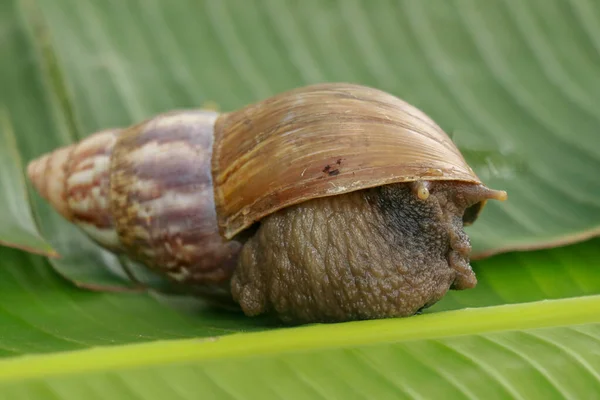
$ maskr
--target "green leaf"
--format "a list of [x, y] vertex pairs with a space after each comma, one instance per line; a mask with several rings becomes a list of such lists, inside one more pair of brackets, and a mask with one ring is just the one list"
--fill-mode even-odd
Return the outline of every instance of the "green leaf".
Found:
[[[20, 162], [26, 163], [32, 158], [71, 142], [70, 134], [66, 127], [65, 116], [60, 110], [56, 92], [49, 86], [46, 66], [40, 46], [47, 45], [48, 37], [41, 28], [32, 21], [26, 22], [23, 18], [23, 9], [28, 2], [12, 0], [0, 2], [0, 24], [3, 28], [3, 40], [0, 46], [1, 60], [10, 60], [10, 62], [0, 62], [0, 107], [3, 111], [1, 136], [3, 145], [1, 149], [3, 170], [7, 170], [9, 178], [3, 178], [1, 198], [16, 200], [21, 196], [22, 201], [18, 212], [5, 208], [0, 211], [2, 221], [12, 221], [7, 227], [14, 225], [16, 219], [25, 226], [30, 225], [26, 217], [27, 208], [22, 180], [24, 166]], [[32, 207], [41, 233], [62, 257], [51, 261], [56, 269], [76, 281], [98, 285], [123, 286], [130, 285], [114, 274], [107, 273], [107, 267], [117, 271], [120, 267], [115, 257], [97, 248], [75, 228], [71, 226], [34, 193]], [[13, 132], [21, 155], [20, 159], [11, 152]], [[5, 241], [16, 244], [15, 231], [11, 231]], [[44, 251], [44, 244], [34, 244], [37, 251]]]
[[542, 299], [555, 299], [600, 294], [600, 239], [595, 239], [582, 244], [542, 251], [503, 254], [473, 264], [478, 278], [478, 284], [474, 289], [458, 292], [453, 290], [427, 312], [507, 304], [512, 304], [535, 301]]
[[[210, 360], [196, 354], [230, 343], [224, 342], [163, 344], [163, 354], [177, 355], [180, 361], [166, 365], [136, 366], [125, 369], [105, 369], [112, 357], [146, 358], [149, 349], [140, 346], [135, 349], [117, 349], [111, 354], [99, 354], [93, 351], [65, 355], [57, 365], [61, 372], [49, 368], [43, 357], [21, 360], [32, 366], [25, 381], [0, 384], [5, 398], [48, 398], [52, 396], [63, 399], [96, 398], [127, 399], [161, 399], [176, 396], [181, 399], [209, 398], [222, 399], [250, 398], [271, 399], [289, 398], [300, 399], [329, 398], [359, 399], [364, 398], [405, 399], [422, 398], [469, 399], [546, 399], [591, 398], [600, 390], [598, 371], [599, 361], [597, 356], [589, 352], [589, 346], [597, 346], [600, 335], [600, 323], [577, 326], [527, 330], [516, 332], [502, 332], [410, 341], [396, 339], [392, 342], [366, 346], [334, 347], [326, 350], [297, 352], [274, 356], [268, 354], [257, 357], [238, 357], [231, 359]], [[81, 364], [82, 355], [89, 361], [99, 361], [76, 375], [59, 373]], [[14, 363], [0, 366], [18, 369], [20, 365]]]
[[[480, 256], [516, 249], [538, 248], [579, 241], [598, 234], [600, 224], [599, 183], [595, 172], [600, 168], [600, 145], [596, 140], [600, 110], [592, 106], [600, 101], [598, 23], [600, 6], [585, 0], [494, 0], [483, 3], [472, 0], [394, 1], [342, 0], [146, 1], [9, 0], [0, 3], [0, 110], [4, 110], [1, 135], [12, 131], [21, 157], [0, 144], [2, 187], [0, 204], [9, 192], [23, 197], [21, 213], [28, 215], [21, 163], [103, 128], [134, 123], [158, 112], [215, 103], [225, 111], [296, 86], [323, 81], [351, 81], [379, 87], [418, 105], [451, 134], [480, 176], [493, 187], [509, 191], [509, 202], [488, 205], [469, 233]], [[135, 292], [119, 260], [90, 242], [34, 195], [31, 203], [39, 230], [63, 257], [53, 260], [0, 247], [0, 399], [187, 398], [465, 398], [576, 399], [593, 397], [600, 389], [600, 239], [546, 251], [504, 254], [473, 263], [479, 282], [476, 289], [451, 293], [422, 315], [411, 318], [286, 328], [269, 319], [213, 310], [191, 299]], [[111, 288], [114, 292], [89, 292], [73, 286], [53, 271], [86, 288]], [[17, 219], [32, 236], [37, 232], [30, 216]], [[7, 208], [0, 208], [0, 224], [14, 220]], [[158, 279], [150, 275], [140, 278], [146, 284]]]
[[[22, 176], [25, 162], [35, 157], [76, 140], [78, 136], [62, 81], [61, 72], [56, 63], [46, 27], [36, 12], [36, 5], [30, 1], [11, 0], [0, 4], [0, 25], [6, 27], [6, 40], [0, 48], [3, 60], [11, 60], [11, 63], [0, 63], [0, 77], [3, 89], [0, 93], [0, 106], [3, 110], [0, 143], [0, 164], [3, 168], [1, 201], [7, 202], [7, 208], [18, 204], [19, 209], [3, 208], [0, 214], [0, 221], [7, 221], [0, 226], [7, 231], [5, 241], [13, 246], [19, 244], [19, 232], [12, 227], [18, 223], [23, 225], [22, 230], [32, 230], [31, 223], [28, 219]], [[139, 290], [131, 281], [121, 262], [112, 254], [103, 250], [86, 237], [80, 231], [60, 217], [38, 194], [34, 192], [32, 205], [39, 224], [39, 230], [52, 244], [61, 257], [50, 261], [57, 271], [82, 287], [97, 290]], [[157, 287], [164, 287], [164, 281], [144, 269], [134, 266], [130, 266], [141, 283]], [[48, 245], [43, 242], [30, 243], [32, 251], [43, 252]], [[13, 142], [15, 138], [22, 157], [18, 156]], [[24, 13], [29, 14], [29, 20], [24, 20]]]
[[126, 344], [161, 339], [173, 339], [185, 337], [206, 337], [244, 330], [264, 329], [271, 324], [263, 319], [248, 319], [237, 313], [225, 313], [208, 310], [201, 303], [183, 298], [158, 298], [140, 293], [96, 292], [81, 290], [73, 286], [55, 274], [45, 259], [41, 257], [6, 248], [0, 248], [0, 257], [2, 264], [0, 271], [0, 323], [3, 333], [0, 339], [0, 356], [9, 356], [80, 349], [103, 345]]
[[0, 244], [20, 248], [31, 252], [53, 256], [57, 255], [50, 245], [43, 239], [38, 231], [29, 207], [27, 207], [28, 202], [27, 189], [22, 170], [19, 155], [15, 141], [14, 134], [8, 114], [0, 103], [0, 187], [5, 188], [0, 194], [0, 209], [4, 210], [0, 215]]
[[[142, 341], [188, 337], [208, 337], [242, 331], [272, 329], [277, 323], [265, 318], [247, 318], [240, 313], [222, 312], [208, 308], [201, 303], [182, 297], [171, 297], [134, 293], [101, 293], [78, 290], [52, 272], [46, 260], [42, 257], [0, 247], [0, 324], [5, 332], [0, 338], [0, 355], [16, 355], [61, 350], [72, 350], [108, 344], [127, 344]], [[548, 300], [574, 299], [600, 294], [600, 239], [564, 248], [530, 253], [531, 256], [507, 254], [474, 263], [474, 269], [479, 280], [477, 288], [466, 291], [453, 291], [425, 314], [436, 314], [440, 311], [456, 311], [513, 304], [517, 305]], [[566, 323], [550, 313], [547, 317], [555, 324]], [[439, 328], [444, 330], [455, 329], [450, 325]], [[498, 314], [490, 312], [491, 318], [498, 318]], [[332, 329], [336, 325], [324, 325]]]
[[[0, 393], [6, 396], [29, 395], [44, 398], [45, 391], [53, 392], [57, 397], [67, 399], [100, 390], [114, 398], [163, 398], [168, 394], [195, 399], [199, 391], [212, 398], [228, 398], [237, 393], [246, 393], [245, 398], [275, 398], [285, 393], [294, 393], [301, 398], [315, 395], [315, 389], [324, 396], [338, 398], [362, 390], [383, 396], [433, 397], [445, 392], [445, 398], [480, 398], [514, 396], [530, 399], [580, 397], [598, 390], [600, 359], [595, 349], [600, 349], [600, 295], [488, 307], [514, 281], [514, 276], [498, 269], [482, 283], [498, 282], [496, 292], [488, 289], [480, 300], [471, 302], [470, 306], [479, 308], [434, 313], [408, 318], [289, 328], [259, 332], [229, 334], [235, 331], [268, 328], [253, 319], [224, 314], [184, 311], [175, 314], [148, 296], [83, 292], [70, 288], [44, 268], [42, 258], [5, 249], [2, 259], [30, 258], [37, 273], [30, 282], [19, 265], [1, 270], [0, 302], [20, 311], [16, 316], [4, 307], [0, 317], [5, 332], [0, 346], [6, 358], [0, 362]], [[598, 252], [597, 243], [572, 247], [570, 254], [574, 259], [586, 249]], [[523, 265], [534, 278], [541, 275], [549, 264]], [[536, 288], [536, 281], [521, 286], [525, 293]], [[44, 353], [14, 358], [23, 351]], [[590, 268], [581, 264], [580, 273]], [[487, 268], [483, 261], [477, 271]], [[572, 295], [568, 289], [561, 294]], [[469, 292], [454, 292], [458, 296]]]
[[290, 392], [302, 397], [316, 396], [315, 387], [325, 396], [337, 398], [361, 390], [383, 396], [433, 397], [442, 392], [449, 398], [520, 397], [530, 399], [581, 397], [596, 390], [600, 381], [600, 239], [565, 248], [534, 252], [532, 256], [507, 254], [475, 263], [474, 267], [480, 281], [475, 290], [452, 292], [426, 314], [408, 318], [277, 328], [273, 321], [211, 310], [185, 299], [169, 299], [167, 304], [150, 295], [80, 291], [55, 275], [42, 257], [5, 248], [0, 250], [0, 324], [3, 330], [0, 342], [0, 394], [7, 396], [28, 395], [45, 399], [44, 393], [54, 393], [59, 398], [69, 399], [99, 390], [116, 398], [163, 398], [166, 394], [195, 399], [199, 390], [219, 399], [246, 392], [248, 397], [273, 398]]

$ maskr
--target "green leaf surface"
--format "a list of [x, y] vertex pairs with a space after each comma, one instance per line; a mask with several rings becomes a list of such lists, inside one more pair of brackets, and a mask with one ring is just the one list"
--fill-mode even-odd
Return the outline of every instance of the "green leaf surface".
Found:
[[[123, 261], [100, 249], [51, 210], [37, 195], [31, 196], [32, 218], [21, 163], [101, 129], [131, 124], [161, 111], [214, 104], [226, 111], [296, 86], [325, 81], [350, 81], [374, 86], [398, 95], [426, 111], [454, 138], [478, 174], [492, 187], [509, 191], [509, 202], [488, 205], [469, 233], [479, 256], [580, 241], [598, 234], [600, 225], [600, 146], [598, 139], [600, 87], [600, 5], [588, 0], [397, 1], [393, 0], [214, 0], [145, 1], [9, 0], [0, 4], [0, 240], [44, 251], [46, 238], [63, 257], [53, 260], [0, 246], [0, 399], [322, 398], [593, 399], [600, 391], [600, 239], [551, 250], [504, 254], [473, 263], [479, 282], [475, 289], [451, 293], [424, 314], [409, 318], [289, 328], [266, 318], [247, 318], [238, 313], [217, 312], [192, 299], [137, 292], [123, 268]], [[145, 283], [162, 288], [160, 279], [134, 266], [136, 276]], [[112, 292], [83, 291], [70, 283]]]
[[452, 292], [426, 314], [409, 318], [278, 328], [271, 320], [213, 311], [185, 299], [168, 299], [166, 303], [146, 294], [100, 293], [78, 290], [53, 273], [44, 258], [5, 248], [0, 250], [0, 325], [2, 329], [0, 343], [0, 396], [44, 398], [50, 393], [63, 400], [85, 395], [101, 398], [109, 393], [116, 398], [163, 398], [167, 395], [196, 399], [198, 389], [216, 398], [228, 398], [245, 393], [251, 398], [275, 398], [289, 392], [301, 398], [311, 397], [316, 386], [323, 396], [336, 398], [366, 390], [382, 396], [420, 398], [447, 392], [447, 398], [516, 397], [533, 399], [580, 397], [595, 391], [600, 383], [600, 242], [596, 240], [568, 247], [525, 254], [507, 254], [474, 263], [480, 283], [475, 290]]
[[[600, 303], [598, 296], [567, 299], [572, 296], [600, 293], [598, 261], [600, 244], [596, 241], [571, 247], [533, 253], [531, 258], [523, 254], [507, 254], [475, 264], [480, 283], [475, 290], [450, 293], [436, 309], [464, 309], [448, 313], [433, 313], [406, 319], [282, 329], [253, 334], [243, 332], [271, 328], [269, 321], [211, 312], [183, 304], [166, 306], [148, 296], [77, 291], [52, 273], [42, 258], [7, 249], [1, 251], [0, 319], [3, 333], [0, 348], [5, 361], [0, 361], [0, 398], [107, 398], [195, 398], [201, 393], [212, 398], [277, 398], [293, 393], [295, 398], [361, 398], [375, 393], [382, 398], [429, 398], [443, 395], [447, 398], [575, 398], [598, 391], [600, 367], [600, 324]], [[480, 308], [479, 312], [467, 308], [521, 302], [515, 307]], [[524, 303], [550, 298], [565, 300]]]
[[[101, 367], [74, 375], [37, 375], [44, 369], [43, 358], [28, 360], [36, 367], [27, 381], [0, 383], [2, 398], [11, 399], [31, 398], [92, 399], [161, 399], [165, 398], [194, 399], [198, 398], [241, 399], [249, 398], [272, 399], [288, 398], [301, 399], [365, 399], [377, 397], [383, 399], [428, 399], [432, 398], [461, 399], [566, 399], [593, 398], [600, 389], [599, 381], [600, 357], [588, 349], [597, 346], [600, 338], [600, 324], [501, 332], [409, 341], [400, 340], [368, 346], [335, 347], [327, 350], [299, 352], [275, 356], [241, 357], [232, 359], [183, 361], [161, 366], [134, 367], [122, 370], [105, 370]], [[185, 350], [205, 350], [220, 343], [196, 343], [185, 349], [164, 348], [166, 352], [182, 355]], [[61, 369], [68, 368], [79, 354], [71, 354], [64, 357]], [[145, 356], [147, 350], [141, 347], [134, 350]], [[99, 355], [87, 353], [91, 359]]]
[[28, 206], [27, 188], [22, 171], [20, 159], [8, 113], [0, 103], [0, 187], [5, 188], [0, 193], [0, 209], [4, 210], [0, 215], [0, 244], [20, 248], [31, 252], [43, 254], [50, 256], [56, 256], [55, 250], [42, 237], [38, 231], [31, 210]]
[[[53, 249], [41, 238], [28, 213], [23, 175], [25, 167], [23, 162], [71, 142], [81, 137], [75, 129], [68, 97], [63, 86], [61, 72], [56, 62], [46, 25], [37, 11], [36, 3], [29, 1], [9, 1], [0, 3], [0, 25], [6, 28], [5, 40], [0, 47], [3, 60], [12, 60], [8, 63], [0, 62], [2, 85], [0, 92], [0, 123], [0, 159], [2, 191], [0, 195], [0, 206], [6, 205], [0, 215], [0, 242], [14, 246], [26, 246], [29, 251], [43, 253]], [[52, 244], [61, 257], [49, 261], [57, 271], [81, 287], [96, 290], [137, 290], [121, 261], [109, 252], [104, 251], [58, 215], [34, 192], [32, 205], [38, 218], [39, 230]], [[167, 289], [163, 280], [146, 270], [125, 261], [140, 283], [154, 287]]]
[[[248, 318], [238, 313], [217, 312], [187, 298], [159, 296], [135, 293], [100, 293], [80, 290], [53, 273], [47, 261], [42, 257], [0, 247], [0, 258], [2, 265], [0, 272], [0, 321], [4, 331], [0, 338], [0, 355], [19, 355], [49, 351], [82, 349], [105, 344], [125, 344], [151, 340], [190, 337], [208, 337], [241, 331], [271, 329], [278, 324], [268, 319]], [[431, 309], [426, 310], [425, 314], [435, 314], [439, 311], [452, 311], [512, 304], [522, 304], [550, 300], [573, 299], [583, 296], [600, 295], [600, 239], [551, 251], [536, 251], [528, 256], [507, 254], [474, 263], [474, 268], [479, 280], [477, 288], [466, 291], [452, 291], [440, 302]], [[496, 318], [492, 311], [489, 318]]]
[[[3, 30], [0, 48], [0, 77], [1, 81], [0, 106], [3, 111], [2, 142], [0, 153], [8, 153], [0, 159], [8, 178], [3, 178], [1, 198], [11, 199], [14, 203], [21, 196], [19, 210], [2, 209], [0, 220], [9, 222], [2, 240], [10, 244], [19, 244], [19, 231], [9, 227], [15, 224], [30, 226], [26, 212], [27, 208], [22, 180], [25, 165], [30, 159], [73, 141], [73, 134], [68, 128], [67, 115], [61, 107], [60, 94], [51, 83], [56, 80], [49, 48], [47, 31], [33, 13], [29, 12], [29, 20], [25, 20], [25, 10], [31, 10], [32, 1], [0, 1], [0, 26]], [[57, 270], [71, 279], [83, 285], [89, 284], [95, 287], [126, 287], [130, 286], [116, 258], [100, 249], [64, 220], [35, 193], [32, 197], [32, 204], [40, 232], [51, 244], [61, 257], [50, 261]], [[14, 134], [21, 157], [9, 156]], [[43, 243], [31, 243], [39, 253], [46, 249]], [[108, 273], [109, 269], [117, 273]]]
[[519, 252], [499, 255], [479, 262], [473, 263], [478, 280], [477, 286], [473, 289], [465, 291], [452, 291], [440, 302], [427, 311], [430, 312], [465, 308], [529, 302], [543, 299], [555, 299], [600, 294], [600, 239], [594, 239], [582, 244], [553, 249], [549, 251], [536, 251], [524, 253]]
[[77, 289], [54, 273], [47, 261], [41, 257], [6, 248], [0, 248], [0, 257], [2, 264], [0, 271], [0, 318], [2, 329], [0, 340], [0, 356], [9, 356], [80, 349], [103, 345], [126, 344], [161, 339], [173, 339], [185, 337], [206, 337], [240, 331], [270, 327], [269, 322], [261, 319], [247, 319], [236, 313], [219, 313], [204, 309], [200, 303], [178, 298], [163, 299], [137, 293], [101, 293]]

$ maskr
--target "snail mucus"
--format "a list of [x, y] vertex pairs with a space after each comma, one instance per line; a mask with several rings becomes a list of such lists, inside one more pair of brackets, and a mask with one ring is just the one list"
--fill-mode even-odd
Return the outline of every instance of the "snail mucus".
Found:
[[422, 111], [383, 91], [355, 84], [327, 83], [295, 89], [229, 113], [200, 110], [182, 110], [162, 114], [125, 129], [107, 129], [30, 162], [27, 173], [34, 187], [62, 216], [78, 226], [101, 246], [135, 260], [215, 303], [237, 305], [246, 315], [272, 314], [290, 323], [327, 322], [410, 316], [440, 300], [451, 289], [469, 289], [477, 284], [468, 260], [472, 248], [463, 227], [474, 222], [488, 199], [504, 200], [507, 193], [485, 187], [445, 132]]

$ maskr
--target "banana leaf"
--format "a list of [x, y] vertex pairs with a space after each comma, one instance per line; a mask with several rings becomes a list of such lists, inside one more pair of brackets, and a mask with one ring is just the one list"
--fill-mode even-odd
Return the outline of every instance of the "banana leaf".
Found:
[[[415, 1], [315, 0], [139, 1], [9, 0], [0, 3], [0, 243], [18, 248], [0, 247], [0, 399], [147, 398], [457, 398], [579, 399], [597, 397], [600, 390], [600, 240], [592, 238], [600, 233], [600, 145], [598, 139], [600, 87], [599, 5], [588, 0], [452, 0]], [[478, 261], [473, 263], [479, 282], [475, 289], [451, 293], [422, 315], [399, 319], [288, 327], [268, 318], [248, 318], [239, 313], [214, 311], [198, 300], [164, 291], [164, 281], [138, 266], [133, 266], [137, 279], [157, 290], [142, 290], [126, 273], [123, 260], [99, 248], [57, 215], [26, 183], [24, 171], [27, 161], [107, 127], [131, 125], [155, 114], [177, 108], [208, 107], [227, 111], [293, 87], [325, 81], [348, 81], [381, 88], [423, 109], [450, 134], [476, 172], [489, 186], [509, 192], [508, 202], [487, 205], [479, 221], [468, 229]]]

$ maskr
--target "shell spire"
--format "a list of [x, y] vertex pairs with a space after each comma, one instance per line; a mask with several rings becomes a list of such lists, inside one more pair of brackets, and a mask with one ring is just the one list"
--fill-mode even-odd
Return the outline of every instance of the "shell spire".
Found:
[[216, 112], [201, 110], [182, 110], [159, 115], [130, 127], [102, 131], [91, 135], [76, 144], [59, 149], [30, 163], [27, 172], [34, 187], [52, 207], [103, 247], [122, 254], [181, 283], [197, 285], [216, 284], [214, 288], [198, 288], [209, 297], [222, 297], [226, 290], [241, 248], [240, 242], [222, 238], [218, 231], [210, 165], [212, 152], [214, 122], [218, 116]]
[[66, 219], [71, 220], [71, 214], [66, 199], [64, 182], [66, 178], [65, 174], [70, 154], [74, 146], [67, 146], [38, 158], [30, 162], [27, 168], [27, 174], [37, 192], [58, 212]]
[[110, 173], [110, 157], [120, 129], [112, 129], [99, 132], [88, 137], [77, 144], [61, 148], [30, 162], [27, 168], [27, 174], [34, 187], [43, 198], [49, 202], [51, 206], [65, 218], [79, 227], [101, 245], [113, 250], [119, 250], [120, 246], [109, 205]]

